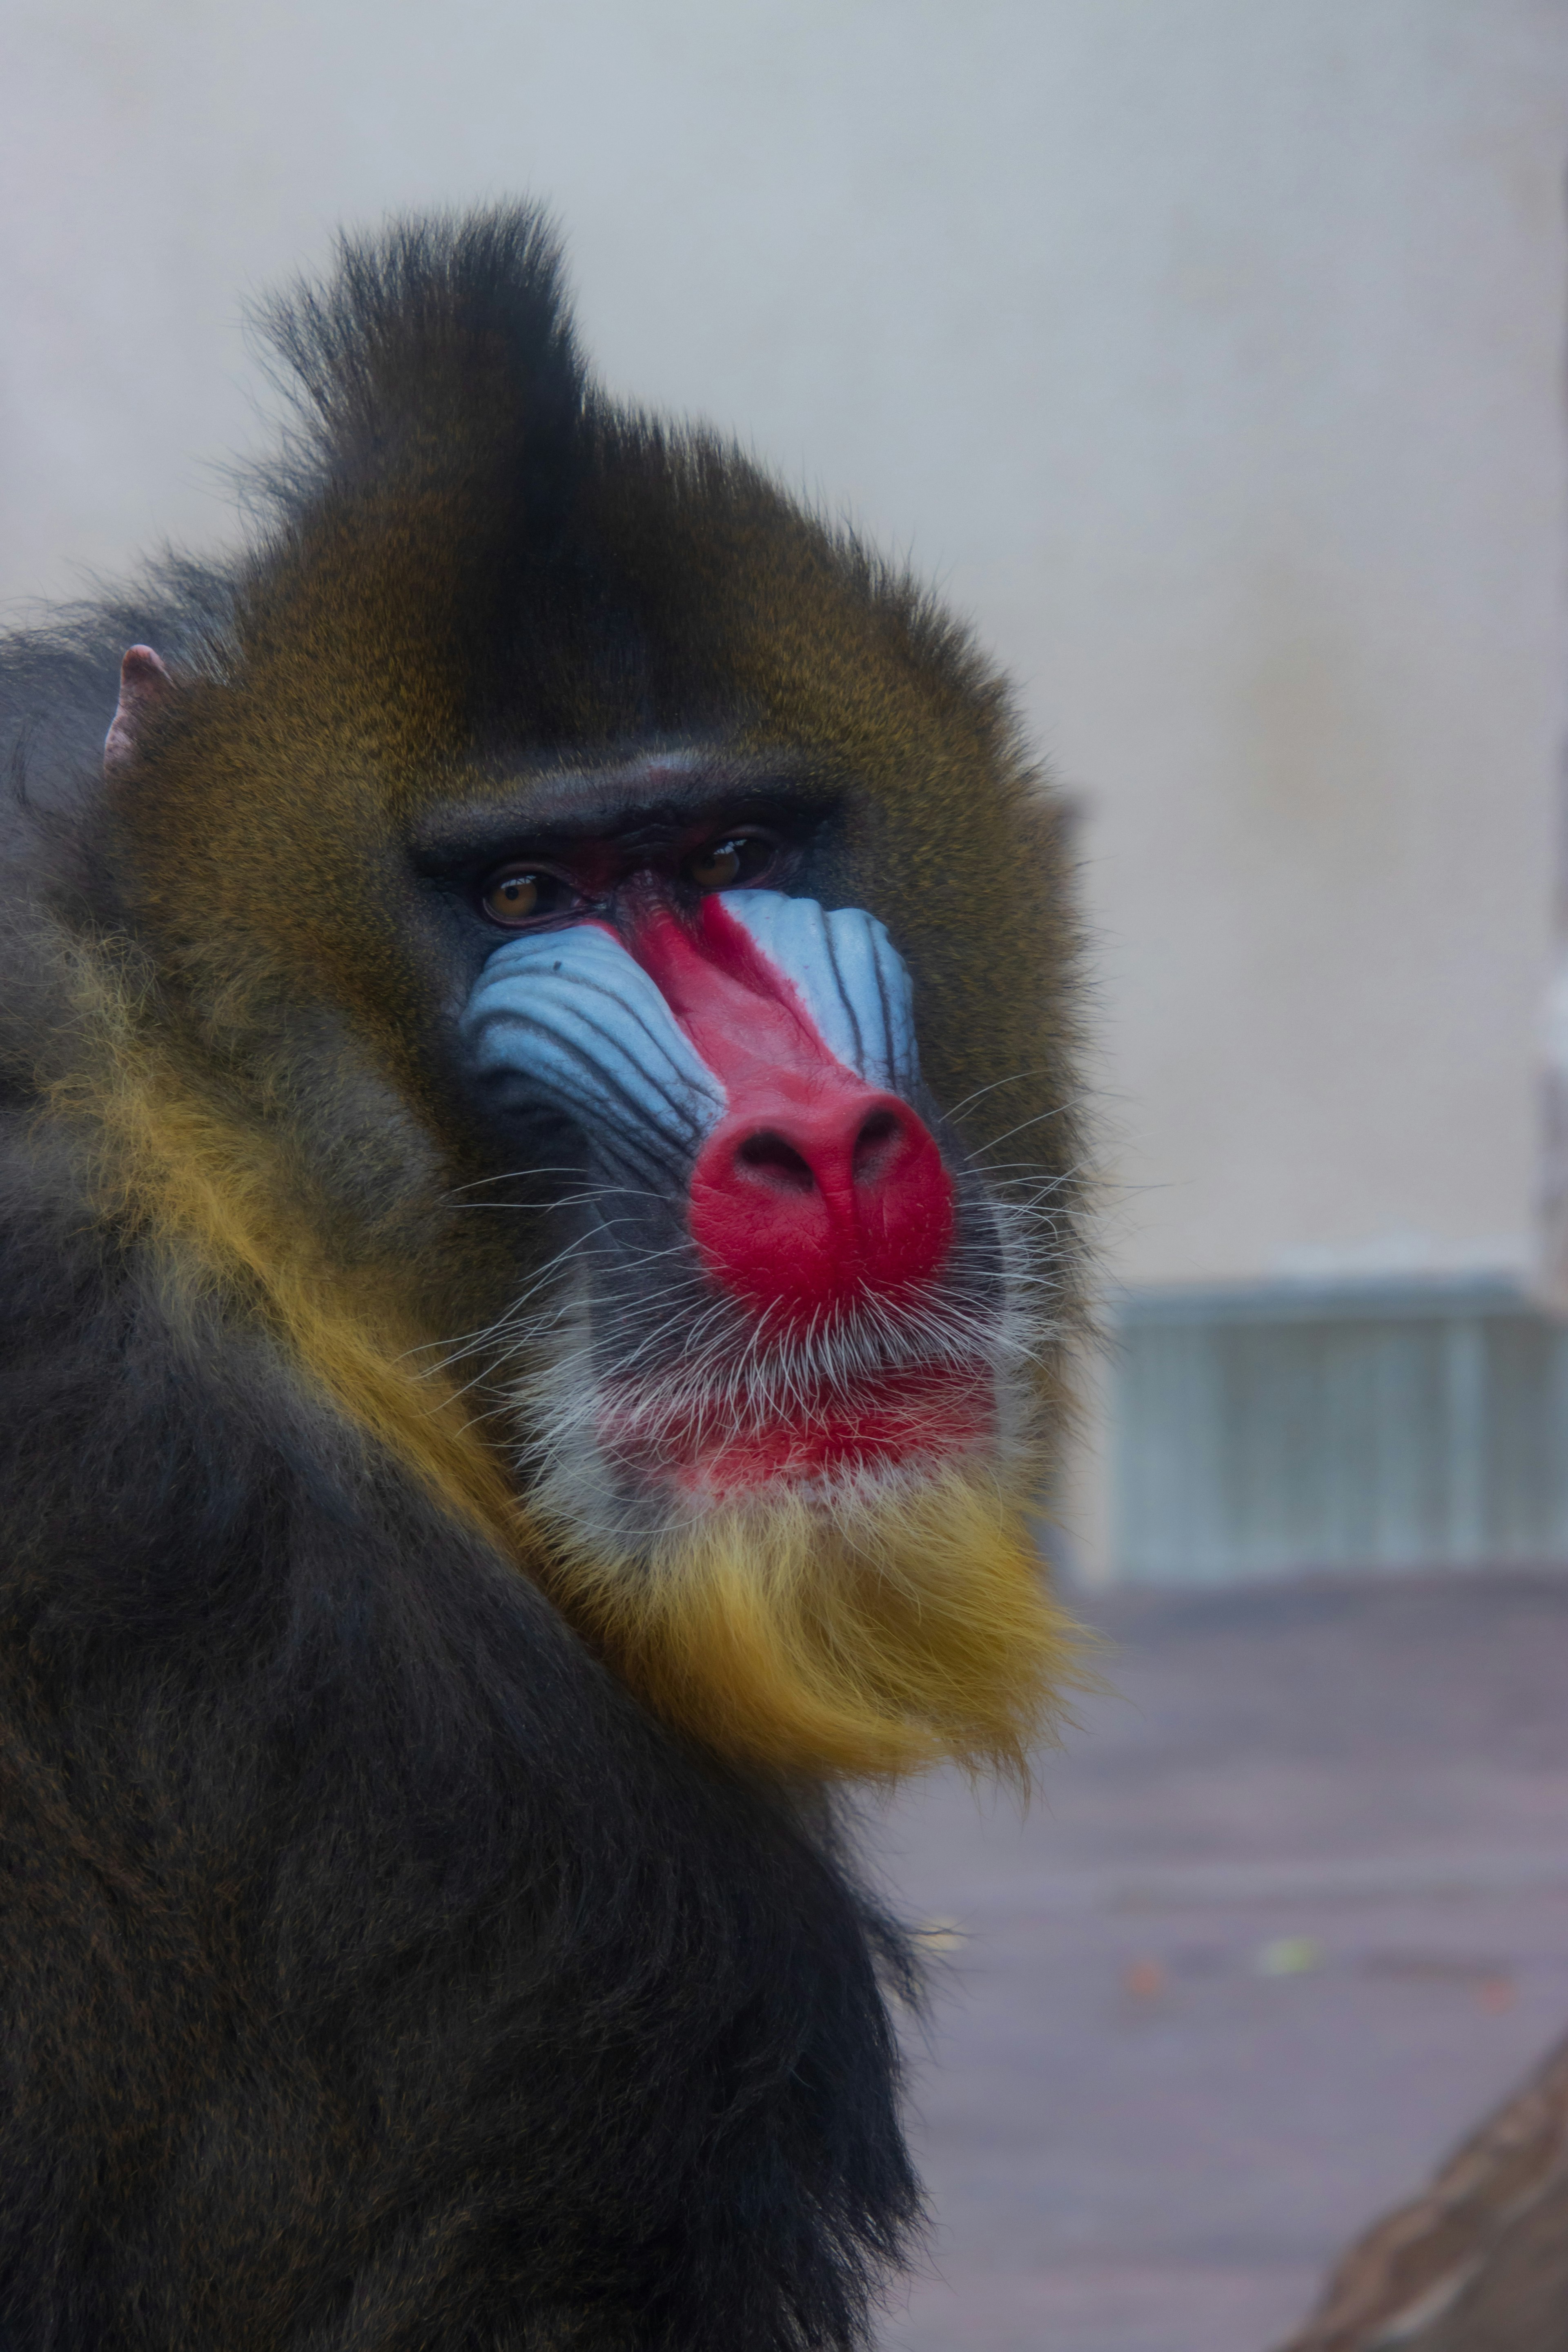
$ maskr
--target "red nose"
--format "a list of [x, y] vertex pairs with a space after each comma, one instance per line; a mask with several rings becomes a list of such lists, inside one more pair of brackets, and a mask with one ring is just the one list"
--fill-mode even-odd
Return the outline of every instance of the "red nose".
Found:
[[788, 972], [772, 964], [716, 896], [704, 899], [698, 925], [679, 919], [656, 896], [629, 901], [622, 910], [631, 949], [724, 1091], [728, 1108], [700, 1153], [689, 1188], [689, 1231], [710, 1276], [756, 1311], [796, 1325], [828, 1319], [858, 1298], [904, 1295], [937, 1272], [950, 1246], [954, 1221], [952, 1188], [935, 1142], [917, 1115], [897, 1096], [878, 1091], [830, 1051]]
[[860, 1297], [905, 1293], [935, 1274], [950, 1245], [953, 1219], [952, 1186], [931, 1133], [905, 1102], [859, 1085], [775, 1068], [765, 1087], [746, 1087], [704, 1146], [692, 1178], [689, 1212], [691, 1234], [711, 1276], [750, 1305], [796, 1323], [834, 1315]]

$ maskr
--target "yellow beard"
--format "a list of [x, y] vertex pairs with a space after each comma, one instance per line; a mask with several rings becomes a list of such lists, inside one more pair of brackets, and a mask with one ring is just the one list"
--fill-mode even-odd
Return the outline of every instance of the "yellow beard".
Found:
[[666, 1538], [651, 1557], [566, 1548], [550, 1579], [562, 1609], [600, 1644], [616, 1671], [670, 1727], [740, 1762], [785, 1775], [891, 1777], [945, 1759], [1026, 1783], [1029, 1748], [1053, 1729], [1063, 1690], [1085, 1685], [1078, 1629], [1046, 1591], [1022, 1507], [973, 1470], [955, 1469], [917, 1486], [849, 1492], [829, 1504], [792, 1496], [721, 1507]]

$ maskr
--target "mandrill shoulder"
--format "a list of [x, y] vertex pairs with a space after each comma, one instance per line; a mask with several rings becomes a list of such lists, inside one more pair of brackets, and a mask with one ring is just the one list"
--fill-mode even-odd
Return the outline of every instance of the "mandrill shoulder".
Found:
[[[679, 2342], [742, 2342], [750, 2263], [795, 2261], [791, 2234], [913, 2210], [887, 2080], [889, 2043], [858, 1899], [786, 1809], [678, 1750], [595, 1664], [536, 1591], [447, 1520], [392, 1465], [303, 1405], [264, 1353], [230, 1342], [197, 1362], [171, 1344], [154, 1297], [129, 1286], [81, 1304], [69, 1334], [4, 1364], [0, 1477], [15, 1532], [0, 1600], [1, 2040], [19, 2085], [0, 2114], [0, 2270], [14, 2342], [109, 2343], [132, 2273], [151, 2343], [440, 2341], [458, 2306], [480, 2328], [551, 2306], [602, 2311], [607, 2346], [615, 2315], [667, 2304], [687, 2323]], [[694, 2208], [746, 2259], [703, 2286], [731, 2334], [700, 2334], [682, 2242]], [[325, 2326], [341, 2278], [386, 2300], [382, 2327], [341, 2336]], [[644, 2225], [634, 2245], [600, 2245], [580, 2225], [611, 2196]], [[46, 2246], [71, 2274], [80, 2332], [57, 2335]], [[737, 2078], [783, 2085], [760, 2111], [736, 2100]]]
[[[805, 2247], [879, 2238], [890, 2253], [917, 2205], [893, 2107], [892, 2048], [875, 1970], [900, 1960], [803, 1810], [686, 1749], [658, 1727], [516, 1566], [332, 1396], [255, 1296], [150, 1233], [68, 1087], [82, 1074], [80, 843], [55, 815], [30, 834], [0, 1113], [0, 2336], [19, 2345], [116, 2342], [132, 2296], [150, 2343], [372, 2346], [462, 2339], [626, 2352], [649, 2341], [633, 2313], [667, 2312], [673, 2340], [715, 2347], [749, 2340], [758, 2273], [793, 2278], [819, 2341], [843, 2341], [858, 2289]], [[583, 2216], [625, 2211], [636, 2232], [584, 2229]], [[338, 2308], [349, 2276], [367, 2315], [352, 2328]]]
[[[29, 1385], [44, 1358], [68, 1365], [72, 1394], [102, 1391], [111, 1417], [125, 1371], [117, 1327], [152, 1332], [199, 1398], [244, 1389], [235, 1365], [266, 1364], [270, 1391], [350, 1442], [378, 1440], [469, 1521], [496, 1519], [497, 1497], [444, 1463], [427, 1360], [409, 1357], [410, 1339], [462, 1327], [440, 1248], [456, 1228], [447, 1168], [422, 1120], [349, 1024], [330, 1006], [247, 997], [241, 984], [216, 1000], [182, 987], [179, 971], [149, 954], [121, 894], [101, 768], [103, 709], [112, 707], [121, 639], [129, 627], [200, 647], [201, 600], [76, 614], [52, 629], [0, 641], [0, 750], [13, 782], [0, 811], [5, 901], [0, 924], [0, 1265], [11, 1370]], [[219, 609], [219, 583], [200, 574], [208, 606]]]

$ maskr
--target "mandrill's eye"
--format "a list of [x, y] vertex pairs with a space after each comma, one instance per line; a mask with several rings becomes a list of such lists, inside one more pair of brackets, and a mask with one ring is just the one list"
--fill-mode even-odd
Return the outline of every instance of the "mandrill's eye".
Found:
[[493, 920], [507, 927], [519, 925], [562, 912], [570, 896], [567, 886], [558, 876], [543, 870], [520, 866], [505, 868], [489, 878], [482, 888], [480, 903], [484, 912]]
[[765, 837], [737, 834], [723, 837], [694, 852], [685, 864], [685, 878], [700, 891], [720, 891], [756, 879], [770, 865], [775, 854], [775, 843]]

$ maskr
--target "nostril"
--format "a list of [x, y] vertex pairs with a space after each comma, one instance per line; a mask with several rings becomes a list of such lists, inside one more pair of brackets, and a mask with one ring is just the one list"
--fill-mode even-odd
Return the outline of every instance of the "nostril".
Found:
[[804, 1156], [777, 1133], [765, 1130], [747, 1138], [735, 1151], [736, 1164], [748, 1171], [759, 1182], [777, 1191], [805, 1194], [816, 1190], [816, 1179], [810, 1165]]
[[857, 1186], [872, 1187], [884, 1177], [897, 1153], [902, 1132], [900, 1122], [892, 1111], [880, 1108], [865, 1118], [855, 1139], [852, 1165], [853, 1180]]
[[721, 1286], [763, 1315], [805, 1320], [841, 1314], [869, 1297], [897, 1298], [929, 1280], [949, 1253], [954, 1221], [954, 1192], [934, 1139], [914, 1110], [896, 1097], [846, 1084], [788, 1085], [780, 1080], [750, 1087], [752, 1101], [735, 1105], [700, 1150], [691, 1174], [688, 1228], [706, 1271]]

